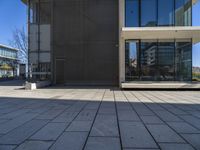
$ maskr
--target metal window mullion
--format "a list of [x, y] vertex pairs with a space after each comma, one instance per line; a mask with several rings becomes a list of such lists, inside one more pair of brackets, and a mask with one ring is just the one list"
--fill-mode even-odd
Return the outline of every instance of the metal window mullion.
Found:
[[[40, 0], [38, 0], [38, 66], [37, 64], [38, 68], [38, 72], [40, 72]], [[39, 74], [39, 76], [40, 76], [40, 75]]]

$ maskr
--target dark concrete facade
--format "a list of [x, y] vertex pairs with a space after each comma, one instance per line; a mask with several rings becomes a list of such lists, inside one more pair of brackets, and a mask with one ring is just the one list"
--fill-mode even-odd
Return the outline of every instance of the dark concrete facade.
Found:
[[52, 69], [54, 83], [78, 84], [91, 85], [96, 85], [100, 84], [105, 85], [117, 85], [119, 81], [119, 74], [118, 70], [119, 66], [118, 59], [119, 61], [118, 50], [118, 30], [119, 32], [118, 23], [119, 25], [118, 16], [118, 0], [54, 0], [53, 4], [52, 17], [52, 28], [51, 32], [52, 40], [52, 57], [51, 59], [53, 64]]

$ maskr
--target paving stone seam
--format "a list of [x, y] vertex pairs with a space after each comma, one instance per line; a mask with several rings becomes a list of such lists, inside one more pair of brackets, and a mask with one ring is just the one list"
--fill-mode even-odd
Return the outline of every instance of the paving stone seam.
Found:
[[[123, 95], [125, 96], [128, 103], [129, 103], [133, 110], [138, 116], [140, 120], [144, 126], [145, 128], [148, 132], [156, 144], [159, 149], [161, 149], [159, 145], [156, 141], [155, 139], [147, 127], [144, 122], [141, 118], [137, 111], [135, 109], [131, 104], [131, 103], [128, 98], [126, 94], [125, 95], [124, 91], [122, 91]], [[137, 98], [135, 95], [133, 96]], [[131, 94], [132, 94], [132, 93], [131, 92]]]
[[86, 146], [88, 140], [90, 136], [91, 131], [96, 119], [101, 105], [106, 92], [106, 90], [104, 90], [104, 91], [99, 104], [95, 115], [92, 122], [90, 129], [86, 138], [86, 140], [83, 146], [82, 150], [84, 150]]
[[[87, 105], [89, 102], [89, 101], [85, 104], [84, 105], [79, 112], [67, 126], [64, 130], [63, 133], [62, 133], [56, 138], [55, 142], [53, 142], [49, 148], [48, 149], [48, 150], [52, 148], [52, 147], [61, 136], [66, 132], [72, 132], [70, 131], [65, 131], [72, 123], [82, 111], [83, 109], [84, 111], [84, 109]], [[86, 140], [85, 144], [87, 142], [87, 138]], [[73, 103], [72, 107], [74, 105]], [[79, 101], [80, 101], [80, 100], [79, 99]], [[85, 132], [85, 131], [84, 130], [84, 132]], [[88, 133], [88, 135], [89, 135], [89, 134]]]
[[[52, 120], [57, 117], [58, 115], [53, 118], [53, 119], [37, 119], [36, 117], [41, 114], [39, 112], [38, 115], [34, 117], [34, 118], [29, 121], [24, 123], [23, 125], [33, 120], [46, 120], [47, 122], [47, 123], [43, 125], [45, 126], [43, 126], [36, 131], [32, 134], [26, 139], [19, 144], [17, 145], [15, 149], [16, 149], [22, 144], [26, 141], [29, 140], [30, 137], [32, 136], [44, 127], [49, 123], [51, 123], [51, 120]], [[71, 107], [71, 106], [65, 109], [60, 113], [62, 113], [66, 110]], [[44, 113], [50, 110], [51, 109], [53, 108], [51, 108], [46, 111], [42, 113]], [[48, 105], [51, 103], [54, 103], [52, 102], [49, 102], [45, 105], [49, 104]], [[10, 133], [12, 131], [11, 129]]]
[[119, 121], [119, 116], [117, 107], [116, 100], [115, 92], [113, 91], [114, 100], [115, 106], [116, 115], [117, 121], [118, 130], [119, 134], [119, 138], [120, 142], [121, 150], [123, 150], [122, 140], [120, 128]]
[[[166, 125], [178, 135], [185, 141], [185, 143], [189, 144], [190, 146], [196, 150], [196, 148], [190, 143], [181, 135], [175, 130], [166, 123], [168, 122], [165, 121], [152, 110], [149, 106], [144, 103], [145, 102], [140, 101], [140, 99], [138, 99], [138, 100], [151, 110], [158, 118], [162, 120], [165, 124]], [[144, 96], [149, 99], [154, 103], [157, 103], [153, 101], [152, 98], [146, 97], [148, 96], [141, 94]], [[164, 109], [169, 112], [167, 109], [158, 103], [158, 105]], [[184, 119], [180, 118], [178, 118], [182, 120]], [[163, 99], [158, 98], [161, 100]], [[173, 112], [172, 114], [174, 115]], [[132, 94], [134, 94], [133, 92]], [[158, 143], [160, 143], [159, 141]]]
[[[180, 115], [174, 114], [176, 113], [174, 113], [170, 111], [169, 110], [158, 103], [158, 105], [164, 109], [168, 112], [174, 115], [180, 119], [183, 120], [181, 121], [187, 123], [196, 129], [200, 131], [200, 129], [194, 126], [193, 125], [193, 124], [181, 118]], [[167, 101], [161, 99], [161, 98], [151, 94], [152, 93], [147, 93], [150, 94], [155, 97], [166, 103], [171, 105], [177, 109], [181, 109], [179, 110], [185, 111], [183, 110], [182, 109], [177, 107], [178, 106], [173, 106], [172, 104], [167, 102]], [[168, 122], [174, 122], [172, 121], [167, 121], [165, 122], [168, 126]], [[150, 98], [152, 102], [157, 103], [155, 102]], [[182, 116], [189, 116], [187, 115], [181, 115]], [[147, 106], [148, 108], [152, 110], [152, 109]], [[149, 98], [146, 96], [145, 96], [145, 97]], [[197, 119], [199, 119], [198, 116]]]

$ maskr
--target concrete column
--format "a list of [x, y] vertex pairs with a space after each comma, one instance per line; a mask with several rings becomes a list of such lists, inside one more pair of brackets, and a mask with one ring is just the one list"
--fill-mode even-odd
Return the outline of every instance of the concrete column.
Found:
[[124, 82], [125, 80], [125, 42], [124, 37], [123, 39], [121, 32], [123, 26], [124, 28], [125, 24], [125, 0], [119, 0], [119, 84], [121, 87], [121, 82]]

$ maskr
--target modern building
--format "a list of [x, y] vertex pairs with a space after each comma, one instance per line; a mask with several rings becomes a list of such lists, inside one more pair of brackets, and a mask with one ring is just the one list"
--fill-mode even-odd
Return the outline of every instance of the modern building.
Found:
[[131, 85], [150, 82], [158, 82], [162, 83], [166, 82], [175, 83], [192, 82], [192, 45], [196, 43], [200, 42], [200, 27], [196, 27], [192, 26], [192, 8], [198, 0], [23, 0], [28, 6], [29, 40], [29, 70], [32, 77], [38, 79], [48, 79], [56, 84], [63, 83], [69, 85], [118, 85], [122, 87], [130, 83]]
[[13, 48], [8, 46], [2, 45], [0, 43], [0, 78], [9, 77], [13, 77], [17, 76], [18, 62], [17, 55], [18, 49]]

